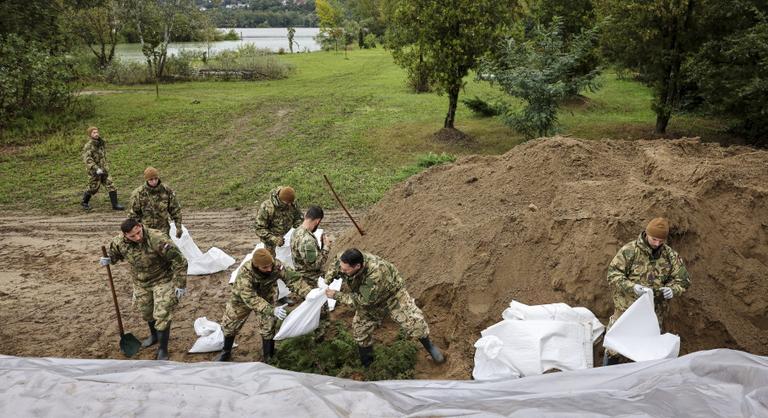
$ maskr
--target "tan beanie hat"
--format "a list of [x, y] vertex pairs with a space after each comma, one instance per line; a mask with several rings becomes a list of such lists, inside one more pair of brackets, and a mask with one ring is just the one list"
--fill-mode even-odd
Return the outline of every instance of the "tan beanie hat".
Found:
[[646, 234], [654, 238], [663, 239], [667, 239], [669, 232], [669, 221], [665, 218], [659, 217], [651, 220], [646, 228]]
[[257, 267], [265, 268], [272, 265], [274, 260], [270, 252], [267, 249], [261, 248], [254, 252], [252, 259], [252, 266]]
[[159, 170], [155, 168], [150, 166], [151, 167], [147, 167], [144, 171], [144, 179], [148, 181], [149, 180], [153, 178], [159, 178]]
[[286, 186], [279, 189], [278, 195], [279, 199], [284, 202], [290, 204], [294, 202], [295, 198], [295, 192], [293, 188], [289, 186]]
[[99, 129], [96, 127], [92, 126], [88, 128], [87, 128], [86, 132], [89, 137], [93, 131]]

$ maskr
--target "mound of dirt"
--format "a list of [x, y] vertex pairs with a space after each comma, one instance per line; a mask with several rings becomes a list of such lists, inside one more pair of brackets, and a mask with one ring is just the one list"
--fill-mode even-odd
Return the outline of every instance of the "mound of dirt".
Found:
[[696, 139], [641, 141], [589, 141], [560, 137], [531, 141], [497, 157], [470, 156], [450, 165], [434, 167], [394, 187], [361, 221], [367, 234], [361, 238], [353, 228], [340, 237], [334, 248], [356, 247], [376, 253], [395, 263], [407, 281], [408, 289], [426, 313], [435, 341], [448, 350], [449, 362], [445, 377], [468, 377], [479, 331], [501, 319], [501, 313], [513, 298], [527, 304], [562, 302], [591, 309], [606, 323], [613, 308], [605, 273], [609, 262], [623, 244], [636, 238], [653, 216], [668, 216], [672, 225], [670, 245], [681, 254], [691, 275], [692, 285], [688, 292], [673, 302], [666, 330], [681, 335], [683, 353], [726, 346], [766, 356], [768, 350], [768, 152], [745, 147], [727, 147], [701, 143]]

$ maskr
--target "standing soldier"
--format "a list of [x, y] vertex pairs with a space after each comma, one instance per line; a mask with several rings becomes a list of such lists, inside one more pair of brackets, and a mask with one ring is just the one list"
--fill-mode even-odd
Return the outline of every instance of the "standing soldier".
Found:
[[[610, 263], [607, 275], [608, 283], [612, 290], [615, 310], [609, 321], [608, 329], [637, 298], [646, 293], [652, 293], [659, 325], [663, 326], [663, 319], [669, 308], [668, 301], [676, 296], [680, 296], [690, 285], [689, 275], [680, 256], [665, 243], [669, 234], [669, 221], [664, 218], [656, 218], [651, 221], [637, 239], [624, 245]], [[629, 360], [611, 350], [606, 350], [603, 363], [604, 366], [617, 364]]]
[[267, 249], [261, 248], [255, 251], [251, 263], [242, 266], [232, 287], [230, 297], [226, 305], [224, 315], [221, 321], [223, 332], [225, 337], [223, 350], [215, 357], [214, 361], [230, 361], [235, 337], [245, 323], [251, 311], [256, 313], [258, 321], [258, 330], [262, 338], [263, 362], [269, 362], [275, 353], [274, 340], [277, 319], [283, 320], [287, 315], [284, 305], [274, 307], [273, 302], [277, 299], [278, 291], [277, 279], [282, 280], [292, 291], [297, 292], [303, 298], [312, 289], [303, 283], [297, 273], [284, 267], [280, 261], [274, 259]]
[[303, 217], [298, 204], [295, 198], [295, 192], [293, 188], [289, 186], [281, 186], [270, 191], [270, 198], [264, 201], [259, 208], [255, 224], [255, 230], [258, 237], [273, 256], [275, 256], [275, 248], [284, 245], [284, 236], [292, 227], [296, 228], [302, 223]]
[[81, 206], [87, 211], [91, 210], [89, 203], [92, 196], [96, 194], [102, 184], [107, 188], [113, 210], [122, 210], [125, 208], [117, 202], [117, 190], [108, 172], [105, 144], [104, 140], [100, 137], [98, 128], [94, 127], [90, 127], [86, 130], [89, 137], [88, 142], [84, 145], [82, 156], [87, 167], [87, 171], [90, 177], [88, 188], [83, 195]]
[[142, 347], [148, 347], [159, 342], [156, 358], [163, 361], [168, 359], [168, 345], [173, 311], [178, 302], [186, 293], [186, 281], [187, 261], [170, 239], [160, 231], [146, 228], [132, 217], [122, 222], [121, 227], [122, 233], [112, 240], [107, 257], [102, 257], [99, 263], [103, 266], [123, 260], [128, 262], [133, 272], [133, 291], [135, 302], [150, 330], [150, 336], [142, 343]]
[[352, 334], [357, 343], [362, 364], [367, 367], [374, 361], [373, 346], [373, 331], [387, 315], [391, 318], [410, 336], [418, 339], [436, 363], [444, 363], [443, 353], [429, 339], [429, 328], [422, 311], [418, 308], [404, 286], [404, 282], [394, 265], [375, 255], [352, 248], [345, 251], [324, 276], [327, 284], [340, 275], [351, 291], [335, 291], [327, 287], [326, 297], [335, 298], [342, 303], [354, 306], [355, 313], [352, 323]]
[[301, 277], [303, 281], [313, 288], [317, 286], [317, 278], [323, 276], [322, 268], [328, 258], [330, 241], [325, 233], [321, 236], [322, 246], [318, 243], [314, 233], [318, 228], [324, 216], [323, 210], [318, 206], [310, 206], [305, 213], [303, 223], [294, 232], [291, 238], [291, 250], [296, 271]]
[[182, 222], [181, 209], [175, 193], [171, 188], [161, 182], [159, 178], [159, 171], [153, 167], [147, 167], [144, 172], [145, 183], [132, 191], [129, 217], [135, 219], [146, 227], [163, 231], [167, 236], [170, 231], [169, 220], [173, 220], [176, 228], [176, 238], [182, 238]]

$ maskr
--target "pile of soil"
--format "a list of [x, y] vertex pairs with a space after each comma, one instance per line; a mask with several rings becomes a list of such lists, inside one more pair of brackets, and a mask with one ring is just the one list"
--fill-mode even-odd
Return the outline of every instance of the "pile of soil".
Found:
[[378, 254], [395, 263], [427, 317], [435, 341], [448, 352], [448, 364], [437, 369], [419, 362], [422, 375], [467, 379], [472, 367], [473, 345], [482, 329], [501, 320], [501, 313], [513, 299], [528, 304], [562, 302], [591, 309], [605, 324], [613, 308], [606, 276], [608, 264], [623, 244], [636, 238], [650, 219], [663, 215], [671, 220], [670, 245], [680, 253], [691, 275], [692, 286], [683, 296], [673, 300], [665, 329], [682, 337], [682, 353], [725, 346], [767, 356], [768, 350], [768, 152], [745, 147], [723, 147], [694, 139], [642, 141], [589, 141], [560, 137], [530, 141], [500, 156], [471, 156], [449, 165], [434, 167], [394, 187], [362, 220], [365, 237], [350, 229], [337, 241], [336, 250], [355, 247]]

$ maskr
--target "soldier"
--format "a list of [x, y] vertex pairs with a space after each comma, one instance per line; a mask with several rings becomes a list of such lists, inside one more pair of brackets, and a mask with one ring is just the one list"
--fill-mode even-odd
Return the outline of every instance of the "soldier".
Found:
[[135, 302], [150, 330], [150, 337], [142, 342], [142, 347], [148, 347], [159, 342], [156, 358], [163, 361], [168, 359], [168, 345], [173, 311], [178, 302], [186, 293], [186, 281], [187, 261], [176, 246], [160, 231], [146, 228], [132, 217], [122, 222], [121, 227], [122, 233], [112, 240], [107, 257], [102, 257], [99, 263], [103, 266], [123, 260], [127, 260], [133, 271], [133, 291]]
[[317, 286], [317, 279], [323, 275], [322, 267], [328, 259], [330, 241], [325, 233], [321, 237], [322, 245], [318, 244], [317, 240], [314, 234], [318, 227], [324, 216], [323, 210], [318, 206], [310, 206], [305, 213], [303, 223], [294, 232], [291, 238], [291, 250], [296, 271], [301, 277], [303, 281], [313, 288]]
[[270, 191], [270, 198], [264, 201], [260, 206], [255, 224], [256, 234], [274, 258], [275, 254], [275, 248], [284, 245], [284, 236], [292, 227], [297, 228], [302, 222], [303, 218], [298, 203], [295, 198], [295, 190], [289, 186], [281, 186]]
[[375, 255], [352, 248], [345, 251], [325, 275], [325, 282], [329, 283], [338, 276], [342, 277], [350, 292], [326, 289], [327, 297], [336, 299], [342, 303], [353, 306], [355, 310], [352, 326], [353, 338], [357, 341], [361, 363], [367, 368], [374, 361], [373, 346], [373, 331], [388, 314], [410, 337], [417, 337], [436, 363], [444, 363], [444, 358], [441, 352], [429, 339], [429, 329], [423, 314], [405, 288], [403, 279], [399, 274], [394, 265]]
[[[669, 234], [669, 221], [664, 218], [654, 218], [637, 239], [624, 245], [610, 263], [607, 275], [608, 282], [612, 290], [615, 310], [609, 321], [608, 329], [636, 299], [647, 292], [653, 294], [655, 309], [660, 326], [662, 326], [664, 317], [668, 310], [668, 301], [682, 294], [690, 285], [689, 275], [680, 256], [665, 243]], [[604, 366], [630, 361], [624, 357], [606, 349], [603, 362]]]
[[92, 209], [89, 203], [92, 195], [96, 194], [102, 184], [107, 188], [113, 210], [122, 210], [125, 208], [117, 202], [117, 190], [108, 172], [105, 145], [104, 140], [100, 137], [98, 128], [94, 127], [90, 127], [86, 130], [89, 137], [88, 141], [84, 146], [82, 155], [90, 178], [88, 185], [88, 189], [84, 192], [81, 204], [84, 210], [88, 211]]
[[280, 261], [274, 259], [267, 249], [261, 248], [254, 252], [251, 263], [242, 266], [232, 287], [230, 297], [226, 305], [224, 315], [221, 321], [222, 329], [225, 337], [223, 350], [215, 357], [214, 361], [230, 361], [235, 337], [245, 323], [251, 311], [255, 312], [258, 318], [258, 329], [262, 339], [263, 362], [269, 362], [275, 353], [274, 338], [277, 319], [283, 320], [287, 315], [285, 305], [273, 306], [278, 294], [277, 280], [281, 279], [292, 291], [303, 298], [312, 289], [302, 282], [297, 273], [284, 267]]
[[173, 220], [176, 228], [176, 239], [182, 238], [182, 219], [180, 206], [174, 191], [159, 180], [159, 171], [153, 167], [147, 167], [144, 172], [145, 183], [137, 188], [132, 192], [129, 216], [149, 228], [160, 230], [169, 235], [170, 229], [169, 220]]

